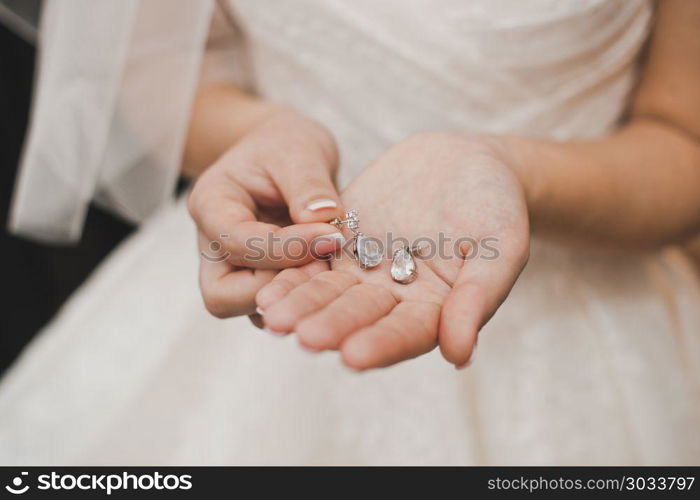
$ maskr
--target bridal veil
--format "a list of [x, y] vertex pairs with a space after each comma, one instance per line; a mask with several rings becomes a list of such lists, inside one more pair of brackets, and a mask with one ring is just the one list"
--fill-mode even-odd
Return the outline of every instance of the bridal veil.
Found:
[[173, 195], [193, 95], [196, 86], [215, 2], [211, 0], [176, 0], [177, 8], [172, 0], [74, 0], [69, 2], [48, 0], [42, 12], [38, 73], [29, 132], [17, 182], [9, 225], [12, 232], [43, 241], [70, 242], [79, 239], [88, 204], [93, 200], [131, 221], [141, 221]]

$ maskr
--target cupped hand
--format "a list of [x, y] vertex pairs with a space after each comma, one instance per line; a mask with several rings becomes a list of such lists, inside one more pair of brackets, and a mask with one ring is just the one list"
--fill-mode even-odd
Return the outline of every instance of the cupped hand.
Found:
[[319, 264], [303, 269], [289, 269], [281, 272], [257, 294], [257, 304], [266, 311], [263, 318], [267, 328], [278, 333], [297, 333], [300, 344], [313, 350], [340, 349], [345, 365], [358, 370], [387, 366], [432, 350], [438, 343], [445, 358], [458, 367], [464, 366], [471, 357], [479, 331], [505, 299], [527, 260], [529, 253], [528, 216], [522, 186], [494, 143], [446, 133], [430, 133], [416, 136], [392, 148], [361, 173], [342, 195], [344, 206], [359, 210], [361, 232], [384, 242], [390, 237], [407, 239], [410, 246], [419, 241], [423, 247], [423, 257], [416, 257], [418, 276], [411, 284], [398, 284], [390, 275], [392, 250], [405, 245], [403, 241], [384, 248], [384, 261], [373, 269], [360, 269], [356, 260], [345, 252], [337, 253], [329, 271]]
[[288, 110], [281, 110], [264, 119], [202, 174], [195, 184], [188, 201], [189, 211], [197, 226], [200, 255], [200, 285], [205, 305], [210, 312], [219, 318], [255, 313], [255, 294], [283, 268], [303, 265], [313, 260], [312, 249], [319, 254], [333, 252], [339, 245], [336, 228], [324, 222], [343, 212], [334, 181], [338, 158], [334, 140], [325, 129], [313, 121]]

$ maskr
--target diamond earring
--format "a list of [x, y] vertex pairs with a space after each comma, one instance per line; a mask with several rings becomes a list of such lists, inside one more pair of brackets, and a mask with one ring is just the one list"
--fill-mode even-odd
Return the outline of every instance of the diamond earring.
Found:
[[331, 224], [338, 228], [344, 225], [353, 233], [353, 252], [358, 261], [359, 265], [362, 269], [366, 269], [375, 267], [381, 263], [383, 256], [381, 246], [377, 240], [366, 236], [359, 231], [359, 216], [357, 210], [348, 210], [345, 215], [345, 219], [341, 219], [337, 217], [329, 222]]
[[391, 273], [392, 279], [397, 282], [403, 284], [408, 284], [414, 281], [417, 276], [417, 268], [414, 256], [420, 256], [426, 248], [422, 245], [415, 245], [411, 247], [406, 246], [396, 250], [393, 254]]

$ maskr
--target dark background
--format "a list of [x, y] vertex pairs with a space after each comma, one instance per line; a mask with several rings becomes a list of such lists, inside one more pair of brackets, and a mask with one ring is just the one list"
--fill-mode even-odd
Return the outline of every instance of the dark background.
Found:
[[2, 374], [37, 331], [48, 322], [71, 293], [75, 290], [102, 258], [132, 230], [131, 226], [94, 207], [90, 209], [81, 241], [78, 245], [67, 247], [38, 244], [8, 234], [6, 227], [9, 208], [29, 114], [34, 70], [35, 50], [31, 32], [19, 29], [6, 19], [14, 13], [9, 11], [10, 7], [25, 11], [28, 27], [36, 22], [32, 17], [38, 12], [39, 2], [34, 0], [10, 1], [0, 1], [0, 14], [7, 14], [4, 19], [0, 16], [0, 322], [0, 374]]

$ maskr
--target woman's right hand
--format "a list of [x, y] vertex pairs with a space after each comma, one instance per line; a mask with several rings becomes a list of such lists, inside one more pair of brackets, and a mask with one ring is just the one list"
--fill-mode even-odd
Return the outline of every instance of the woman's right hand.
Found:
[[[258, 123], [198, 178], [188, 200], [189, 211], [197, 226], [200, 257], [200, 287], [207, 310], [219, 318], [255, 313], [255, 296], [259, 289], [273, 278], [280, 269], [305, 265], [313, 260], [313, 255], [332, 253], [343, 244], [336, 227], [324, 222], [344, 213], [333, 179], [339, 161], [334, 139], [327, 130], [312, 120], [287, 109], [278, 109]], [[311, 266], [327, 266], [324, 261]]]

